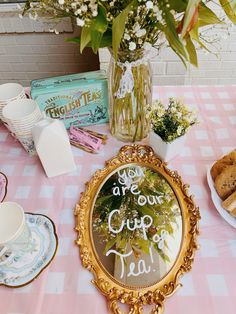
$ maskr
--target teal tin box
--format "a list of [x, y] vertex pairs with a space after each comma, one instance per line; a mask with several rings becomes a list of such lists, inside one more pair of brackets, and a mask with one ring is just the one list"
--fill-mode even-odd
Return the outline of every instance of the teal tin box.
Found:
[[38, 103], [40, 110], [46, 114], [49, 117], [53, 119], [59, 119], [64, 122], [66, 128], [70, 128], [71, 125], [84, 126], [95, 124], [106, 123], [108, 120], [108, 95], [107, 78], [104, 71], [94, 71], [90, 72], [55, 77], [35, 80], [31, 81], [31, 97]]

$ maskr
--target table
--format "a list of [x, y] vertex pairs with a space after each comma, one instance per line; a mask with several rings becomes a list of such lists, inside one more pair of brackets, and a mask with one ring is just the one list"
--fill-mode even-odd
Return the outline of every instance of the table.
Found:
[[[45, 214], [52, 218], [56, 225], [59, 238], [59, 248], [56, 256], [48, 268], [44, 270], [40, 277], [27, 286], [14, 290], [0, 286], [0, 314], [108, 314], [105, 298], [90, 284], [91, 274], [81, 266], [78, 249], [74, 243], [75, 239], [73, 209], [79, 198], [80, 192], [84, 191], [84, 184], [98, 168], [103, 168], [105, 160], [117, 154], [118, 149], [124, 144], [110, 137], [108, 143], [98, 155], [91, 155], [78, 149], [72, 148], [78, 169], [74, 173], [49, 179], [45, 175], [37, 157], [29, 157], [21, 147], [11, 136], [4, 127], [0, 125], [0, 171], [6, 174], [9, 180], [8, 191], [6, 200], [19, 202], [26, 211]], [[171, 96], [183, 96], [188, 104], [192, 104], [198, 107], [201, 123], [190, 130], [184, 151], [169, 166], [179, 172], [185, 182], [191, 184], [191, 191], [195, 196], [196, 202], [200, 208], [202, 219], [200, 225], [201, 234], [199, 238], [201, 249], [197, 252], [192, 271], [184, 276], [181, 281], [184, 285], [176, 294], [165, 302], [165, 314], [200, 314], [234, 314], [236, 306], [236, 231], [222, 219], [212, 203], [206, 179], [206, 170], [212, 162], [227, 152], [236, 147], [236, 86], [201, 86], [197, 87], [185, 86], [154, 87], [154, 98], [159, 97], [165, 99]], [[108, 125], [92, 127], [92, 129], [108, 133]]]

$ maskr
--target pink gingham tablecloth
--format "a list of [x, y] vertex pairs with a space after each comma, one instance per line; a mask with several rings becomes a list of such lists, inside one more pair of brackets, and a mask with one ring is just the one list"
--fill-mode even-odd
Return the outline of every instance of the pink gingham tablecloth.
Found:
[[[33, 282], [27, 286], [17, 289], [0, 287], [0, 314], [108, 314], [105, 298], [90, 284], [91, 274], [81, 266], [78, 250], [74, 243], [75, 239], [73, 209], [84, 187], [85, 182], [89, 180], [96, 169], [103, 167], [106, 160], [117, 154], [120, 147], [124, 144], [110, 137], [107, 144], [98, 155], [92, 155], [75, 148], [73, 150], [77, 166], [77, 171], [70, 174], [50, 179], [46, 177], [37, 157], [29, 157], [20, 145], [11, 136], [1, 124], [0, 129], [0, 171], [7, 175], [9, 182], [6, 200], [19, 202], [27, 212], [47, 214], [55, 223], [59, 239], [59, 247], [56, 257], [47, 269]], [[196, 202], [200, 208], [202, 219], [200, 225], [201, 234], [199, 238], [201, 249], [197, 252], [192, 271], [184, 276], [181, 280], [183, 287], [165, 303], [165, 314], [236, 314], [236, 230], [225, 222], [215, 209], [211, 199], [206, 179], [207, 168], [219, 157], [236, 147], [236, 86], [201, 86], [197, 87], [183, 86], [154, 87], [154, 98], [166, 99], [172, 96], [182, 96], [187, 103], [198, 107], [201, 122], [189, 132], [186, 145], [180, 156], [170, 163], [170, 167], [176, 169], [185, 181], [191, 185], [191, 191], [195, 196]], [[107, 124], [90, 128], [98, 131], [109, 132]]]

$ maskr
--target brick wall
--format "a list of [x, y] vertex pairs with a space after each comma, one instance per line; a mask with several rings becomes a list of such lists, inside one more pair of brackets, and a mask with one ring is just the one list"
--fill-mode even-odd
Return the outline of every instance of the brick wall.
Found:
[[99, 65], [98, 56], [94, 55], [90, 49], [86, 49], [82, 55], [79, 52], [79, 46], [72, 43], [65, 42], [65, 38], [76, 37], [78, 30], [74, 31], [70, 21], [65, 22], [61, 25], [57, 26], [57, 29], [62, 32], [58, 35], [48, 32], [49, 25], [39, 22], [30, 21], [28, 18], [20, 19], [16, 13], [0, 13], [0, 84], [7, 82], [19, 82], [25, 86], [29, 86], [31, 80], [39, 78], [89, 71], [99, 69]]
[[[217, 57], [213, 54], [206, 54], [202, 51], [199, 51], [199, 68], [191, 67], [186, 70], [182, 63], [170, 48], [164, 48], [157, 57], [153, 59], [151, 63], [153, 74], [153, 83], [159, 85], [190, 85], [207, 84], [211, 85], [218, 84], [236, 84], [236, 27], [232, 27], [230, 30], [230, 36], [226, 39], [222, 39], [220, 43], [221, 49]], [[110, 57], [110, 55], [107, 49], [100, 49], [99, 57], [100, 59], [100, 67], [103, 69], [107, 69], [108, 64]]]

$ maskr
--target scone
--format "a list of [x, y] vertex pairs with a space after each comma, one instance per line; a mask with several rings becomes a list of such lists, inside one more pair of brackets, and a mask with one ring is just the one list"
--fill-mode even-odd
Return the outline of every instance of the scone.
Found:
[[223, 208], [227, 210], [232, 216], [236, 217], [236, 191], [233, 193], [224, 201], [222, 203]]
[[215, 163], [212, 167], [211, 170], [211, 174], [213, 181], [215, 181], [217, 176], [229, 165], [235, 164], [236, 162], [236, 149], [226, 155]]
[[224, 200], [233, 193], [236, 189], [236, 164], [231, 165], [227, 166], [227, 168], [223, 169], [221, 173], [216, 177], [215, 182], [215, 187], [218, 194], [222, 200]]

